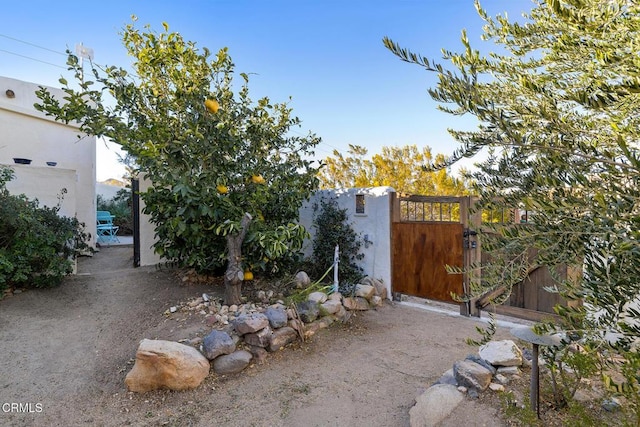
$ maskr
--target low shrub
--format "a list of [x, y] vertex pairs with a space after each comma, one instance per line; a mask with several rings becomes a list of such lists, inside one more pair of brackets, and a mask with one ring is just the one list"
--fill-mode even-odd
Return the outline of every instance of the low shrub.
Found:
[[[75, 218], [64, 217], [59, 215], [60, 206], [52, 207], [40, 207], [37, 200], [30, 200], [24, 195], [11, 195], [6, 188], [6, 183], [13, 178], [13, 171], [9, 168], [2, 168], [0, 172], [0, 291], [13, 286], [35, 287], [39, 288], [58, 285], [66, 274], [72, 273], [75, 258], [81, 253], [91, 250], [87, 243], [89, 236], [84, 230], [84, 225]], [[66, 192], [64, 188], [59, 196], [60, 201]]]

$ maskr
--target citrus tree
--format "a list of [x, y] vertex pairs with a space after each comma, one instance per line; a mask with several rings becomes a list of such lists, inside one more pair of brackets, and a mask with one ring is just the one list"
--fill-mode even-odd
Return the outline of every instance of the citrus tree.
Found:
[[[450, 61], [451, 67], [434, 62], [401, 47], [389, 39], [384, 40], [385, 45], [402, 60], [417, 64], [438, 74], [438, 84], [430, 92], [442, 110], [456, 115], [471, 114], [479, 119], [477, 130], [452, 133], [462, 145], [443, 165], [487, 148], [489, 156], [475, 175], [483, 209], [523, 209], [531, 212], [528, 225], [495, 224], [484, 238], [482, 248], [491, 250], [492, 264], [482, 266], [482, 281], [477, 282], [476, 295], [498, 286], [509, 288], [523, 279], [529, 270], [540, 265], [548, 266], [552, 272], [560, 265], [579, 266], [583, 273], [548, 285], [550, 291], [560, 292], [569, 299], [585, 302], [576, 308], [558, 307], [566, 323], [561, 327], [578, 330], [576, 336], [591, 337], [599, 346], [615, 332], [614, 347], [625, 355], [628, 367], [640, 367], [640, 324], [635, 320], [639, 314], [640, 278], [640, 92], [640, 4], [632, 0], [535, 0], [531, 11], [518, 23], [502, 15], [491, 17], [475, 2], [480, 16], [485, 22], [483, 38], [500, 48], [487, 56], [474, 49], [463, 32], [461, 53], [443, 51], [444, 59]], [[640, 421], [639, 379], [632, 375], [628, 379]], [[537, 257], [527, 256], [528, 248], [537, 248]]]
[[267, 97], [254, 101], [249, 97], [248, 75], [240, 72], [241, 83], [233, 82], [236, 75], [233, 63], [225, 47], [212, 56], [207, 48], [200, 49], [164, 25], [164, 32], [156, 33], [147, 26], [143, 32], [131, 24], [125, 27], [122, 36], [124, 46], [133, 60], [130, 71], [117, 66], [99, 67], [92, 64], [88, 80], [77, 57], [69, 53], [68, 63], [75, 76], [77, 88], [72, 88], [66, 80], [60, 79], [65, 95], [61, 103], [42, 87], [37, 93], [42, 102], [35, 106], [60, 121], [78, 121], [83, 133], [106, 137], [120, 144], [135, 160], [141, 174], [152, 182], [152, 187], [141, 195], [155, 228], [155, 251], [167, 260], [205, 272], [212, 272], [225, 265], [225, 299], [228, 304], [241, 303], [241, 285], [244, 278], [250, 279], [256, 269], [277, 270], [299, 252], [307, 232], [297, 221], [299, 207], [317, 186], [316, 169], [309, 159], [319, 139], [314, 135], [292, 136], [289, 131], [300, 122], [286, 103], [272, 103]]
[[425, 167], [440, 159], [445, 160], [443, 155], [432, 156], [431, 147], [424, 147], [420, 149], [415, 145], [409, 145], [402, 147], [382, 147], [381, 153], [367, 157], [368, 152], [366, 148], [355, 145], [350, 145], [346, 156], [334, 149], [333, 155], [325, 159], [325, 165], [319, 173], [322, 188], [342, 188], [384, 186], [390, 186], [399, 192], [426, 195], [461, 195], [468, 194], [472, 182], [464, 176], [464, 170], [461, 177], [454, 177], [445, 167], [437, 171], [429, 170]]

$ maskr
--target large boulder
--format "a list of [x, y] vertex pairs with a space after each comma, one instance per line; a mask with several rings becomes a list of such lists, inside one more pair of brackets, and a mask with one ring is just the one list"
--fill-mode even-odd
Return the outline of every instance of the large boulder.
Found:
[[135, 365], [125, 378], [125, 383], [129, 390], [135, 392], [144, 392], [159, 389], [183, 390], [197, 388], [208, 374], [210, 367], [209, 360], [194, 348], [172, 341], [142, 339], [136, 353]]

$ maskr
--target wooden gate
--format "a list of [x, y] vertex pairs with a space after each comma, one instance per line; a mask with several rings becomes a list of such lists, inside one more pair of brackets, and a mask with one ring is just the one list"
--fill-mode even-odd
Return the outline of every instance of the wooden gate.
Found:
[[[500, 296], [501, 289], [490, 292], [475, 301], [476, 308], [502, 314], [514, 316], [530, 320], [541, 321], [555, 316], [554, 306], [559, 305], [578, 305], [578, 301], [569, 302], [556, 293], [547, 292], [544, 287], [551, 287], [558, 284], [556, 278], [563, 280], [581, 274], [581, 269], [563, 265], [557, 267], [553, 275], [547, 266], [541, 266], [531, 269], [524, 280], [513, 286], [509, 298], [501, 305], [490, 304], [490, 298]], [[527, 251], [529, 259], [534, 259], [537, 254], [537, 249], [531, 248]], [[481, 253], [482, 264], [490, 262], [490, 255], [486, 253]]]
[[464, 246], [464, 232], [468, 207], [468, 198], [420, 196], [394, 196], [392, 200], [392, 280], [394, 292], [440, 301], [453, 302], [452, 293], [460, 295], [463, 293], [463, 274], [447, 274], [446, 265], [462, 267], [465, 261]]
[[[393, 194], [391, 198], [391, 265], [392, 289], [394, 293], [404, 294], [438, 301], [453, 302], [452, 293], [461, 295], [470, 289], [468, 274], [447, 274], [446, 266], [468, 267], [476, 263], [486, 264], [489, 260], [489, 254], [482, 252], [481, 243], [476, 232], [483, 224], [483, 212], [470, 213], [470, 206], [477, 200], [473, 197], [405, 196]], [[491, 302], [496, 291], [489, 292], [484, 296], [460, 304], [460, 314], [480, 316], [482, 309], [532, 320], [540, 320], [551, 316], [555, 305], [568, 303], [556, 294], [549, 293], [543, 289], [555, 283], [547, 268], [542, 267], [531, 271], [525, 281], [513, 287], [510, 297], [504, 304], [497, 306]], [[562, 267], [555, 274], [561, 278], [580, 274], [580, 268]], [[515, 221], [515, 212], [501, 213], [502, 219], [489, 215], [492, 221]], [[530, 249], [530, 257], [535, 255], [534, 249]]]

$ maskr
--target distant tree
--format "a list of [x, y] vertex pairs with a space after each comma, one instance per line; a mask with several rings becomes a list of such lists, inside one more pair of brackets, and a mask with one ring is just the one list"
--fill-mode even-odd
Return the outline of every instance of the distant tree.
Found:
[[438, 159], [445, 159], [441, 155], [434, 160], [429, 147], [425, 147], [421, 150], [415, 145], [409, 145], [402, 147], [382, 147], [382, 152], [366, 159], [368, 152], [366, 148], [355, 145], [349, 145], [348, 157], [334, 149], [333, 156], [325, 159], [325, 166], [320, 172], [320, 179], [322, 188], [347, 188], [381, 186], [390, 186], [399, 192], [426, 195], [460, 195], [469, 194], [470, 182], [463, 177], [457, 179], [444, 169], [436, 171], [429, 171], [424, 168]]
[[235, 67], [225, 47], [212, 58], [208, 49], [199, 49], [163, 24], [165, 32], [141, 31], [130, 25], [126, 26], [122, 35], [127, 52], [134, 60], [131, 73], [120, 67], [110, 66], [103, 69], [91, 64], [90, 74], [95, 81], [86, 80], [77, 57], [69, 53], [68, 65], [75, 75], [79, 89], [72, 89], [64, 79], [60, 79], [65, 95], [63, 104], [42, 87], [38, 94], [43, 103], [36, 107], [63, 122], [78, 121], [83, 132], [110, 139], [119, 144], [134, 158], [140, 173], [152, 181], [153, 187], [141, 195], [155, 228], [156, 237], [155, 252], [169, 260], [207, 273], [225, 265], [225, 301], [229, 304], [241, 303], [241, 285], [244, 277], [251, 277], [250, 270], [261, 268], [277, 269], [299, 253], [306, 230], [296, 223], [300, 205], [317, 186], [317, 170], [309, 159], [319, 139], [312, 134], [304, 137], [290, 135], [289, 130], [300, 123], [286, 104], [273, 103], [266, 97], [253, 102], [249, 95], [248, 74], [240, 73], [241, 83], [234, 83]]
[[[444, 51], [444, 58], [452, 63], [454, 71], [402, 48], [387, 38], [383, 43], [404, 61], [417, 64], [438, 74], [438, 86], [429, 91], [442, 110], [458, 115], [468, 113], [474, 115], [481, 123], [475, 131], [452, 133], [463, 146], [439, 165], [447, 166], [461, 158], [472, 156], [485, 147], [492, 150], [475, 175], [482, 209], [509, 209], [517, 207], [534, 213], [528, 225], [495, 224], [489, 228], [495, 235], [483, 235], [483, 249], [490, 249], [493, 262], [482, 267], [482, 281], [475, 281], [474, 295], [501, 286], [509, 287], [521, 281], [532, 267], [547, 265], [552, 272], [560, 265], [582, 266], [583, 275], [549, 286], [570, 299], [581, 299], [585, 304], [574, 309], [558, 308], [565, 321], [564, 328], [571, 329], [601, 345], [606, 332], [613, 330], [620, 334], [615, 348], [626, 356], [627, 366], [640, 367], [640, 329], [638, 300], [640, 293], [640, 67], [638, 52], [640, 44], [640, 3], [634, 0], [537, 0], [523, 22], [511, 22], [504, 16], [491, 17], [475, 2], [479, 15], [485, 22], [483, 39], [493, 41], [501, 50], [485, 56], [472, 48], [464, 32], [462, 36], [463, 52]], [[626, 377], [640, 423], [638, 369], [627, 369], [636, 374]], [[538, 249], [536, 258], [527, 257], [527, 248]]]

